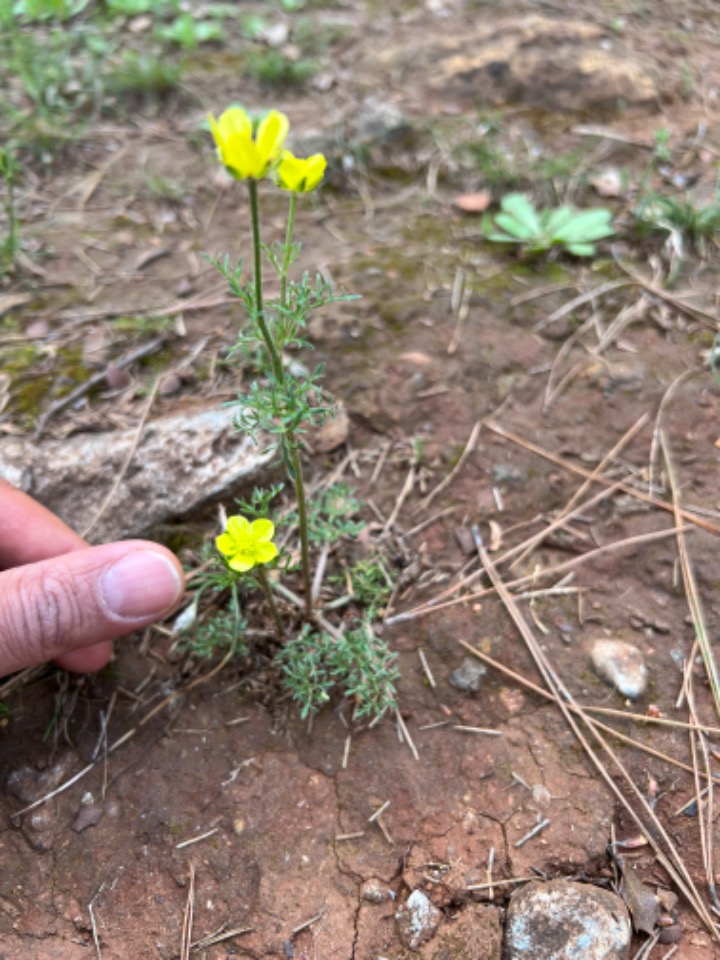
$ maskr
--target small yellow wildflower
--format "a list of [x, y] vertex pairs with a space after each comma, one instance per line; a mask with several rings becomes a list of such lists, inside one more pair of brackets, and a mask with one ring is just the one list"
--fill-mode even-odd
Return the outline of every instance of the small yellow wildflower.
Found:
[[321, 154], [316, 154], [306, 159], [297, 158], [290, 151], [284, 150], [276, 170], [276, 176], [279, 186], [286, 190], [294, 192], [309, 192], [315, 189], [322, 179], [327, 165], [327, 159]]
[[217, 537], [215, 541], [218, 550], [224, 556], [229, 567], [238, 572], [246, 572], [257, 565], [267, 563], [277, 556], [278, 550], [275, 544], [271, 542], [274, 532], [274, 525], [269, 519], [257, 519], [251, 522], [243, 516], [236, 515], [228, 518], [226, 531]]
[[275, 110], [268, 112], [256, 125], [241, 107], [230, 107], [223, 112], [217, 120], [212, 114], [208, 115], [208, 122], [217, 147], [220, 160], [236, 179], [262, 179], [275, 164], [280, 156], [289, 127], [288, 117]]

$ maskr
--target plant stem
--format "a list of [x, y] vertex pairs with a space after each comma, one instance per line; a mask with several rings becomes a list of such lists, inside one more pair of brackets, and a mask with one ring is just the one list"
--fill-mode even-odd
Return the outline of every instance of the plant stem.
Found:
[[280, 276], [280, 304], [283, 309], [287, 307], [287, 282], [291, 256], [292, 236], [294, 224], [296, 205], [296, 193], [290, 192], [287, 227], [285, 241], [285, 252], [281, 275]]
[[[285, 458], [295, 490], [298, 509], [298, 520], [301, 550], [301, 564], [306, 605], [305, 609], [306, 619], [311, 620], [313, 615], [312, 592], [312, 582], [309, 547], [307, 502], [297, 439], [293, 429], [288, 428], [282, 437]], [[258, 198], [256, 180], [248, 180], [253, 240], [255, 303], [258, 326], [270, 356], [274, 376], [278, 386], [285, 388], [286, 382], [281, 357], [264, 316]], [[281, 284], [281, 306], [285, 306], [287, 294], [287, 277], [290, 260], [289, 254], [295, 210], [295, 195], [292, 193], [286, 235], [286, 252], [280, 276]]]
[[285, 638], [282, 623], [268, 576], [265, 570], [262, 566], [257, 566], [257, 572], [258, 578], [270, 607], [274, 622], [277, 640], [280, 644], [284, 644]]
[[259, 221], [259, 212], [257, 190], [257, 182], [253, 179], [248, 179], [251, 217], [254, 261], [254, 286], [257, 323], [269, 354], [274, 375], [278, 385], [284, 385], [285, 380], [281, 357], [264, 316], [264, 301], [263, 303], [261, 248]]

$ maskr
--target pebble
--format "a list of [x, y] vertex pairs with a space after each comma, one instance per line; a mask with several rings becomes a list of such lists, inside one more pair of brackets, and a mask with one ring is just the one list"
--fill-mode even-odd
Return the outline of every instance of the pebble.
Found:
[[560, 879], [547, 882], [530, 882], [512, 895], [507, 913], [502, 960], [628, 960], [632, 931], [627, 910], [621, 898], [615, 894], [593, 885]]
[[602, 639], [595, 642], [589, 654], [592, 666], [600, 678], [613, 687], [624, 697], [634, 700], [641, 696], [646, 689], [648, 677], [646, 664], [642, 652], [631, 644], [618, 640]]
[[463, 692], [478, 692], [481, 687], [483, 679], [487, 672], [487, 668], [475, 658], [469, 657], [465, 657], [458, 668], [457, 668], [450, 674], [449, 683], [454, 688]]
[[362, 900], [373, 904], [378, 905], [389, 899], [387, 889], [378, 878], [371, 878], [363, 882], [360, 891], [360, 895]]
[[433, 937], [439, 925], [442, 913], [421, 890], [415, 890], [410, 895], [407, 900], [396, 912], [395, 918], [398, 935], [403, 945], [410, 950], [415, 950]]

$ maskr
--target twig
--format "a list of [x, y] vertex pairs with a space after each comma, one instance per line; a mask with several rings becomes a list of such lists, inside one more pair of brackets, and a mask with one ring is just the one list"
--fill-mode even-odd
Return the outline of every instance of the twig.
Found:
[[369, 817], [367, 822], [371, 823], [375, 821], [387, 810], [391, 803], [391, 800], [387, 800]]
[[467, 282], [463, 271], [458, 267], [458, 274], [462, 276], [462, 292], [459, 304], [452, 309], [455, 316], [456, 322], [452, 337], [447, 349], [447, 354], [451, 356], [455, 354], [459, 345], [464, 327], [469, 311], [469, 307], [472, 290], [470, 286]]
[[450, 473], [424, 498], [420, 505], [419, 510], [426, 510], [435, 498], [449, 486], [461, 470], [474, 449], [483, 423], [483, 421], [478, 421], [473, 428], [462, 454]]
[[[654, 531], [610, 543], [554, 566], [535, 571], [530, 575], [524, 576], [508, 582], [505, 587], [512, 589], [535, 583], [537, 579], [562, 574], [605, 553], [667, 538], [676, 534], [678, 529], [685, 532], [693, 528], [686, 526], [679, 528], [674, 527], [666, 530]], [[385, 624], [389, 626], [399, 622], [404, 622], [444, 610], [454, 606], [478, 600], [493, 593], [492, 588], [485, 588], [443, 603], [422, 606], [386, 619]]]
[[194, 909], [195, 883], [195, 868], [192, 862], [190, 864], [190, 873], [188, 893], [183, 919], [181, 935], [181, 941], [180, 960], [189, 960], [192, 940], [192, 933]]
[[614, 258], [617, 264], [632, 280], [636, 284], [642, 287], [660, 299], [707, 325], [716, 332], [718, 324], [718, 317], [689, 304], [676, 295], [672, 295], [665, 289], [647, 280], [631, 269], [628, 265], [621, 261], [613, 249]]
[[634, 285], [634, 281], [621, 280], [619, 281], [612, 281], [601, 285], [586, 293], [582, 294], [563, 305], [534, 326], [532, 331], [539, 332], [556, 321], [573, 312], [576, 308], [617, 289]]
[[[55, 401], [38, 419], [33, 436], [36, 440], [42, 435], [49, 420], [59, 412], [79, 399], [96, 386], [104, 381], [106, 376], [106, 372], [104, 369], [97, 372], [71, 392]], [[114, 362], [115, 366], [121, 369], [154, 352], [166, 342], [166, 337], [156, 337], [151, 341], [137, 348]]]
[[175, 849], [182, 849], [184, 848], [202, 841], [212, 836], [218, 832], [219, 828], [216, 827], [196, 837], [180, 842], [175, 845]]
[[405, 482], [396, 501], [392, 512], [385, 523], [382, 533], [386, 534], [394, 525], [405, 501], [411, 492], [414, 486], [416, 474], [416, 469], [414, 463], [409, 469]]
[[88, 905], [88, 912], [90, 917], [93, 942], [96, 950], [97, 960], [102, 960], [102, 954], [100, 942], [97, 930], [97, 926], [94, 911], [94, 906], [105, 885], [103, 882]]
[[[522, 552], [514, 559], [511, 569], [524, 559], [534, 547], [544, 539], [555, 528], [573, 517], [578, 511], [574, 509], [582, 497], [608, 465], [645, 426], [649, 418], [648, 414], [644, 413], [630, 428], [601, 460], [590, 474], [584, 481], [551, 525], [530, 539]], [[591, 500], [581, 508], [585, 511], [605, 497], [599, 497]], [[615, 484], [601, 492], [609, 495], [615, 492], [620, 484]], [[507, 559], [507, 555], [501, 558], [501, 562]]]
[[[568, 725], [580, 743], [589, 759], [609, 788], [631, 817], [654, 850], [658, 860], [693, 907], [715, 940], [719, 939], [714, 922], [698, 893], [693, 880], [669, 835], [646, 799], [637, 787], [615, 752], [603, 738], [550, 666], [545, 655], [526, 621], [498, 575], [490, 558], [482, 544], [477, 527], [473, 527], [478, 553], [491, 581], [511, 618], [515, 624], [548, 688], [557, 697], [557, 703]], [[616, 783], [583, 732], [578, 721], [582, 722], [622, 776], [652, 826], [647, 826]]]
[[[492, 431], [510, 441], [519, 445], [568, 471], [579, 475], [606, 486], [614, 486], [615, 482], [603, 477], [595, 476], [592, 472], [574, 464], [557, 455], [552, 453], [533, 443], [517, 436], [494, 421], [485, 420], [484, 424]], [[673, 506], [626, 483], [619, 483], [618, 488], [637, 499], [669, 512], [674, 512]], [[687, 510], [681, 510], [682, 519], [715, 534], [720, 534], [720, 527]]]
[[[691, 766], [680, 761], [622, 733], [618, 730], [592, 718], [586, 718], [597, 729], [655, 758], [692, 774], [694, 770]], [[484, 654], [463, 640], [457, 641], [470, 653], [494, 669], [510, 678], [542, 698], [558, 705], [557, 698], [551, 693]], [[575, 712], [581, 711], [585, 714], [596, 712], [604, 712], [603, 708], [589, 707], [573, 705], [568, 707]], [[625, 714], [618, 711], [622, 717], [626, 717], [631, 720], [636, 719], [646, 719], [633, 714]], [[715, 777], [720, 782], [720, 774]]]
[[465, 887], [466, 891], [474, 891], [490, 890], [495, 887], [500, 886], [505, 886], [525, 883], [538, 879], [533, 875], [529, 876], [495, 880], [484, 884], [472, 884]]
[[95, 514], [79, 535], [85, 540], [88, 535], [97, 524], [112, 502], [126, 474], [138, 447], [150, 411], [157, 394], [160, 378], [156, 377], [143, 410], [135, 433], [132, 439], [123, 462], [111, 487]]
[[462, 732], [491, 736], [495, 736], [497, 737], [502, 736], [502, 732], [494, 729], [462, 725], [454, 725], [452, 729]]
[[243, 928], [236, 928], [229, 930], [221, 930], [216, 933], [208, 935], [190, 945], [191, 950], [205, 949], [235, 937], [253, 932], [254, 927], [247, 927]]
[[395, 708], [394, 710], [399, 728], [415, 760], [419, 762], [419, 754], [411, 737], [399, 709]]
[[513, 844], [514, 848], [518, 849], [526, 844], [530, 840], [536, 836], [551, 824], [551, 820], [547, 818], [538, 824], [520, 839]]
[[680, 507], [679, 488], [669, 448], [663, 432], [660, 430], [660, 442], [666, 465], [672, 496], [672, 504], [676, 519], [678, 551], [685, 590], [698, 644], [712, 692], [716, 711], [720, 718], [720, 676], [708, 635], [703, 612], [700, 602], [694, 575], [690, 562], [685, 538], [677, 524], [677, 520], [683, 513]]
[[323, 908], [314, 916], [291, 930], [291, 935], [294, 936], [320, 920], [323, 918], [326, 912], [326, 908]]
[[418, 655], [426, 677], [431, 688], [435, 689], [437, 685], [422, 648], [418, 648]]

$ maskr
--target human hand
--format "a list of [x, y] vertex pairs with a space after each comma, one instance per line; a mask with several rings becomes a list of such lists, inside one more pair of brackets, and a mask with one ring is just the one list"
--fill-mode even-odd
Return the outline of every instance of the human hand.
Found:
[[167, 549], [149, 541], [129, 540], [92, 547], [49, 511], [5, 482], [0, 480], [0, 668], [0, 676], [53, 659], [62, 668], [76, 672], [92, 672], [106, 665], [112, 653], [111, 640], [143, 627], [171, 611], [184, 594], [184, 577], [179, 562]]

